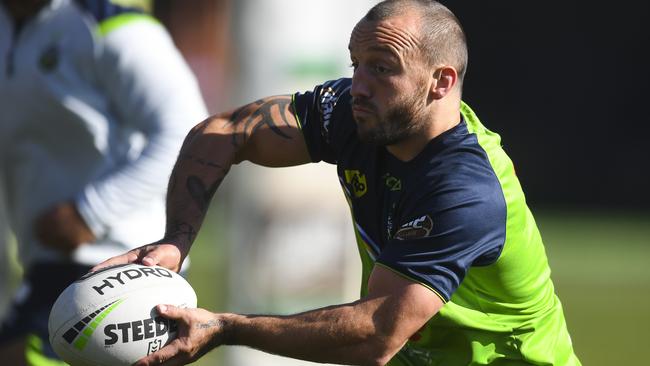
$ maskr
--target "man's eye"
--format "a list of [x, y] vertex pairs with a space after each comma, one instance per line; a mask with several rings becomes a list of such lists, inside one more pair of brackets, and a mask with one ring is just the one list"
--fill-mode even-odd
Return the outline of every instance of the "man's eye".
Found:
[[375, 65], [374, 68], [375, 72], [379, 74], [384, 74], [389, 72], [390, 70], [387, 68], [381, 65]]

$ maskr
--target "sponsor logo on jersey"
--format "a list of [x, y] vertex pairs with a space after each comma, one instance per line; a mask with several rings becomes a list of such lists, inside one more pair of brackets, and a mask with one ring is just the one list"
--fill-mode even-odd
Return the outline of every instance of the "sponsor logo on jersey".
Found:
[[429, 215], [424, 215], [409, 222], [401, 226], [397, 231], [394, 236], [394, 238], [400, 240], [404, 240], [427, 237], [430, 233], [433, 226], [433, 222]]
[[104, 295], [108, 289], [112, 289], [118, 286], [123, 285], [128, 281], [144, 278], [151, 276], [168, 278], [172, 278], [171, 272], [163, 268], [134, 268], [121, 271], [112, 276], [108, 276], [103, 279], [99, 285], [91, 287], [99, 294]]
[[345, 170], [345, 175], [346, 183], [351, 186], [353, 194], [357, 198], [362, 197], [367, 191], [367, 183], [365, 175], [361, 173], [357, 170]]
[[333, 111], [339, 97], [335, 93], [334, 88], [328, 87], [322, 91], [321, 96], [320, 103], [320, 107], [322, 114], [323, 124], [323, 128], [325, 131], [326, 136], [329, 135], [329, 128]]
[[[105, 346], [110, 346], [119, 342], [124, 343], [141, 341], [159, 337], [168, 333], [175, 333], [177, 330], [177, 324], [175, 321], [158, 316], [158, 317], [113, 324], [107, 324], [104, 328], [104, 334], [107, 338], [104, 341]], [[160, 348], [161, 344], [155, 342], [148, 343], [149, 351], [152, 352]]]

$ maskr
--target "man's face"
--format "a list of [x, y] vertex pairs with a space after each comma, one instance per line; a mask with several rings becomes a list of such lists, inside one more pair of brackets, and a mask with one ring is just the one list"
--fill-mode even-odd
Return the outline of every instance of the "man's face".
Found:
[[353, 115], [356, 122], [359, 137], [363, 141], [379, 145], [392, 145], [421, 132], [426, 126], [426, 106], [428, 94], [427, 79], [427, 71], [417, 35], [417, 29], [412, 18], [406, 14], [377, 22], [361, 21], [354, 28], [349, 42], [350, 55], [354, 71], [351, 90]]

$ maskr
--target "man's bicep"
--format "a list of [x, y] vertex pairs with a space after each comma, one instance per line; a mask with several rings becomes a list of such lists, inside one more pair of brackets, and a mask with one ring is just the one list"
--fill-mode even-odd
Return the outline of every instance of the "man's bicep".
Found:
[[433, 291], [425, 285], [408, 278], [386, 266], [379, 264], [374, 267], [368, 283], [369, 297], [382, 297], [386, 298], [384, 305], [379, 309], [382, 321], [381, 326], [394, 328], [389, 330], [394, 336], [405, 341], [423, 327], [426, 322], [437, 313], [444, 304], [442, 299]]
[[311, 161], [304, 137], [300, 128], [293, 109], [291, 96], [286, 95], [264, 98], [259, 100], [232, 112], [228, 118], [228, 123], [233, 130], [232, 141], [238, 151], [237, 161], [247, 160], [260, 165], [269, 166], [289, 166], [307, 163]]

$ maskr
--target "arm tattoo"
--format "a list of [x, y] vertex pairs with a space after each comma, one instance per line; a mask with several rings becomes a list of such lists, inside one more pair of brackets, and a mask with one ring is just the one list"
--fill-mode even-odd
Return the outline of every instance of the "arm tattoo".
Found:
[[186, 187], [190, 195], [201, 211], [204, 212], [206, 211], [209, 205], [211, 199], [223, 179], [223, 177], [216, 180], [210, 187], [206, 187], [200, 178], [196, 176], [192, 175], [187, 178], [186, 183]]
[[215, 319], [211, 320], [208, 320], [210, 321], [204, 323], [200, 323], [196, 325], [196, 328], [201, 329], [205, 329], [215, 327], [220, 327], [223, 325], [223, 321], [219, 320], [213, 320]]
[[[229, 171], [231, 161], [227, 159], [217, 161], [194, 151], [201, 151], [192, 148], [196, 139], [201, 137], [212, 120], [224, 121], [220, 118], [205, 121], [195, 127], [186, 138], [169, 181], [168, 188], [168, 213], [187, 210], [193, 211], [192, 203], [198, 208], [201, 219], [206, 212], [211, 200], [217, 189]], [[292, 136], [282, 129], [294, 127], [290, 123], [293, 111], [290, 96], [278, 96], [259, 100], [232, 112], [226, 123], [232, 134], [232, 144], [236, 151], [225, 154], [236, 154], [238, 149], [260, 128], [270, 131], [276, 136], [282, 139], [291, 140]], [[167, 236], [186, 237], [190, 243], [195, 239], [197, 232], [193, 226], [185, 221], [168, 217]], [[190, 200], [182, 193], [178, 196], [173, 193], [177, 190], [182, 190], [183, 183]], [[193, 162], [200, 166], [192, 166]], [[189, 160], [189, 165], [183, 162]], [[196, 227], [200, 227], [199, 221]]]
[[186, 236], [188, 242], [193, 242], [197, 235], [197, 231], [193, 227], [193, 226], [185, 222], [175, 222], [169, 225], [167, 231], [165, 235], [167, 237], [175, 237]]
[[207, 127], [208, 126], [208, 122], [207, 121], [203, 121], [196, 127], [191, 130], [190, 131], [188, 134], [187, 139], [190, 139], [204, 131]]
[[[224, 169], [223, 166], [215, 162], [206, 160], [200, 157], [194, 156], [190, 154], [181, 154], [178, 160], [190, 160], [202, 166], [210, 168], [218, 169], [221, 174], [219, 178], [207, 188], [203, 182], [198, 176], [190, 175], [186, 180], [186, 189], [194, 201], [202, 212], [206, 212], [212, 197], [228, 172], [228, 169]], [[170, 181], [170, 190], [176, 187], [176, 173], [175, 170]]]
[[285, 126], [290, 126], [285, 110], [291, 110], [291, 98], [287, 96], [282, 96], [258, 100], [250, 105], [256, 108], [251, 114], [243, 114], [244, 109], [250, 108], [250, 106], [238, 109], [232, 115], [228, 123], [235, 125], [237, 133], [233, 134], [232, 144], [237, 147], [241, 146], [246, 140], [252, 134], [261, 127], [266, 126], [278, 136], [288, 140], [292, 137], [282, 132], [274, 118], [272, 109], [277, 106], [281, 118]]
[[200, 157], [194, 156], [190, 154], [181, 154], [178, 159], [186, 160], [190, 160], [195, 162], [201, 165], [209, 167], [223, 169], [222, 165], [212, 161], [208, 161]]

